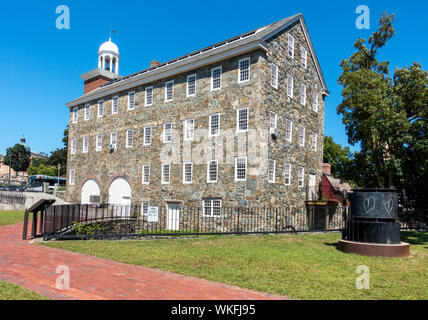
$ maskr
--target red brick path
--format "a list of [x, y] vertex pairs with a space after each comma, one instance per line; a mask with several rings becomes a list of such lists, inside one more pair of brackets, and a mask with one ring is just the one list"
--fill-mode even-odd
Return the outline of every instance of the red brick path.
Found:
[[[0, 227], [0, 279], [25, 287], [52, 299], [156, 299], [164, 300], [181, 299], [186, 300], [199, 299], [203, 300], [232, 299], [287, 299], [285, 297], [266, 294], [210, 281], [180, 275], [150, 268], [120, 263], [90, 256], [39, 246], [20, 240], [22, 233], [22, 224]], [[59, 275], [54, 272], [59, 265], [69, 266], [70, 272], [70, 289], [64, 290], [56, 289], [56, 280]]]

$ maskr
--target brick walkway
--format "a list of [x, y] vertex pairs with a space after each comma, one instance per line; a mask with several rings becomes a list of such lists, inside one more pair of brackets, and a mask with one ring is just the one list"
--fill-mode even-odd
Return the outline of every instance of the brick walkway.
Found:
[[[0, 227], [0, 279], [19, 285], [53, 299], [141, 299], [166, 300], [181, 299], [186, 300], [199, 299], [203, 300], [262, 299], [286, 299], [286, 297], [266, 294], [210, 281], [180, 275], [155, 269], [116, 262], [94, 257], [36, 245], [20, 240], [22, 233], [22, 224]], [[70, 270], [70, 289], [64, 290], [56, 289], [56, 279], [61, 274], [56, 274], [56, 268], [60, 265], [68, 266]]]

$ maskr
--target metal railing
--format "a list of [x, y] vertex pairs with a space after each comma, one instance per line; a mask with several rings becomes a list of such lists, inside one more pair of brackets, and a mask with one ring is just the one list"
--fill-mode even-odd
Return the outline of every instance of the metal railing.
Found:
[[26, 200], [26, 196], [23, 192], [7, 191], [0, 191], [0, 203], [14, 205], [25, 205]]

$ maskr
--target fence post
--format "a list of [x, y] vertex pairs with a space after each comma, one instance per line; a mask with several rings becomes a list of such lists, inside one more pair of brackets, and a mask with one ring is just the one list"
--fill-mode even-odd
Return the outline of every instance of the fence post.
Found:
[[275, 222], [275, 233], [277, 236], [278, 230], [278, 207], [276, 207]]
[[238, 234], [242, 233], [240, 231], [240, 207], [238, 207], [238, 217], [237, 228], [237, 232]]

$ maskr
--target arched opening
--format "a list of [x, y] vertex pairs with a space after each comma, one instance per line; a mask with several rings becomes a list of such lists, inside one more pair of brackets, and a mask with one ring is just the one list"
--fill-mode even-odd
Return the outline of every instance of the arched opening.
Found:
[[81, 204], [87, 204], [100, 203], [100, 188], [98, 184], [95, 180], [90, 179], [86, 181], [83, 185], [81, 189]]
[[131, 186], [128, 181], [124, 178], [122, 177], [121, 177], [114, 179], [109, 188], [109, 204], [114, 205], [125, 205], [130, 206], [131, 204], [131, 195], [132, 193]]

